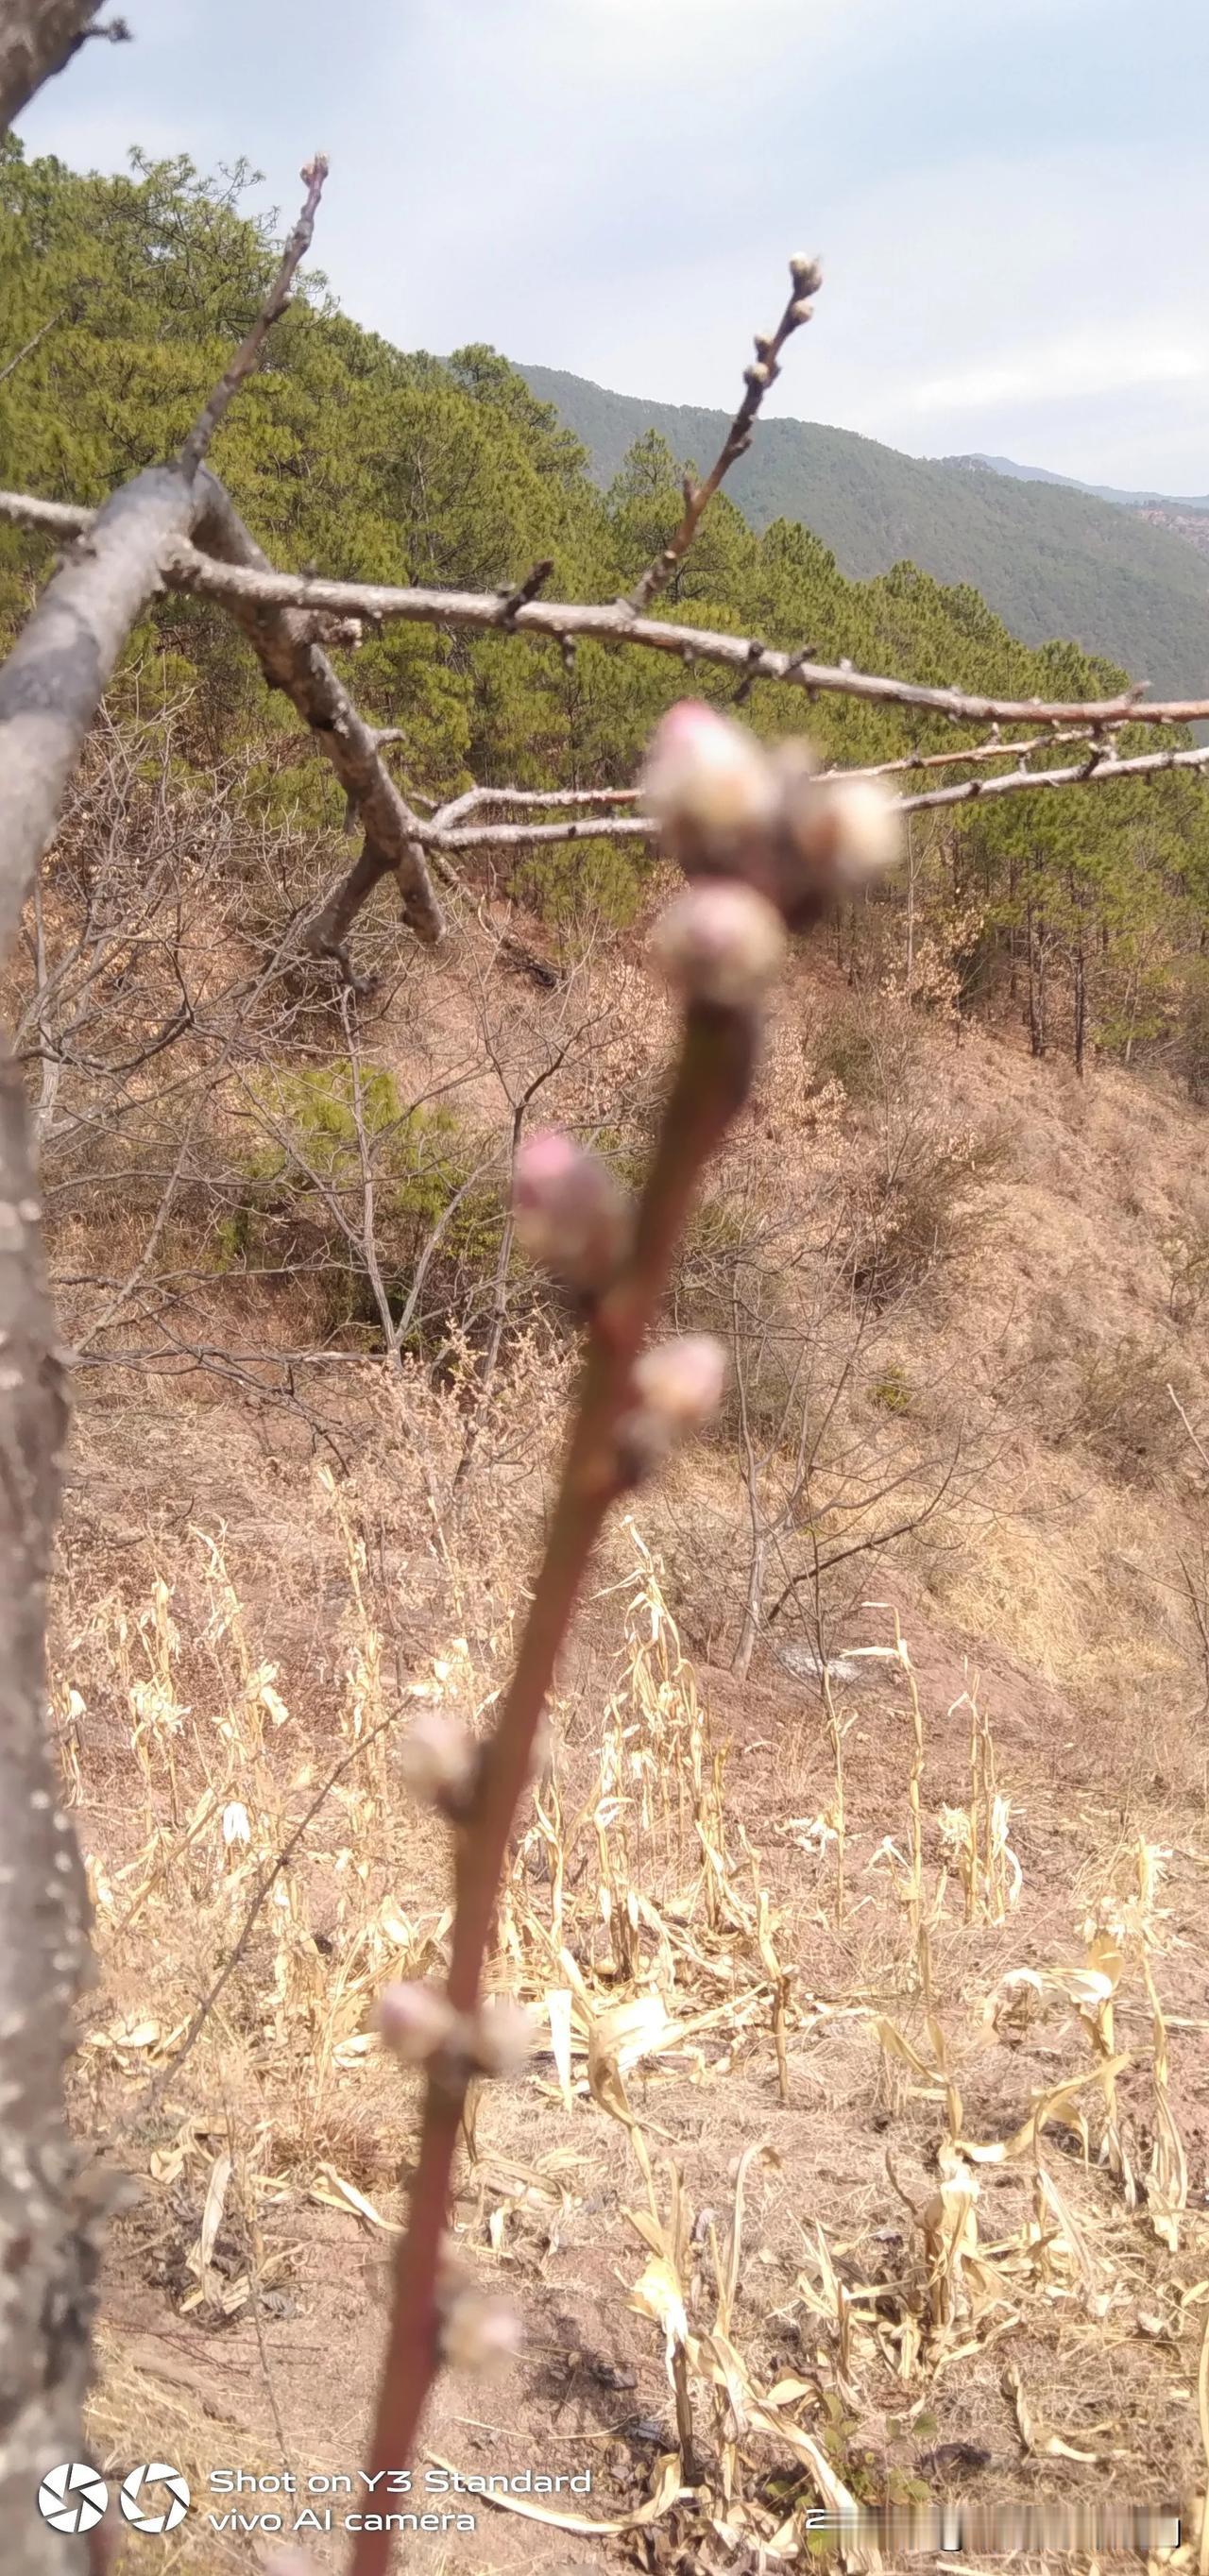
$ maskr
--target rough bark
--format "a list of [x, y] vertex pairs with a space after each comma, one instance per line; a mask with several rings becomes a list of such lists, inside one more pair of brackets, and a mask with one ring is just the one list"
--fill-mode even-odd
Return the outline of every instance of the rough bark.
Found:
[[[405, 921], [424, 944], [435, 945], [446, 928], [418, 835], [419, 826], [380, 758], [376, 733], [359, 715], [341, 681], [313, 637], [313, 618], [296, 609], [235, 597], [229, 605], [255, 648], [269, 684], [284, 690], [321, 743], [364, 826], [365, 840], [359, 859], [310, 927], [309, 943], [320, 952], [342, 956], [345, 935], [366, 896], [385, 873], [395, 874]], [[272, 570], [220, 484], [205, 471], [197, 479], [200, 514], [196, 531], [199, 547], [222, 563], [261, 573]]]
[[75, 2161], [64, 2118], [64, 2071], [71, 2044], [71, 2018], [86, 1956], [86, 1900], [82, 1868], [72, 1828], [59, 1809], [46, 1723], [44, 1645], [46, 1587], [59, 1494], [59, 1467], [68, 1409], [44, 1273], [24, 1097], [18, 1071], [9, 1060], [0, 1069], [0, 2568], [30, 2576], [57, 2576], [84, 2565], [84, 2545], [53, 2532], [35, 2510], [38, 2483], [55, 2464], [80, 2458], [95, 2255], [92, 2229], [74, 2194]]
[[0, 131], [5, 133], [43, 82], [63, 69], [85, 38], [101, 0], [5, 0], [0, 12]]
[[51, 581], [0, 672], [0, 955], [12, 947], [39, 862], [54, 830], [65, 786], [129, 634], [148, 598], [160, 587], [160, 555], [189, 531], [195, 505], [187, 484], [174, 468], [153, 468], [138, 476], [107, 503]]
[[[59, 1462], [69, 1415], [45, 1277], [26, 1103], [18, 1071], [8, 1059], [0, 1069], [0, 2566], [35, 2576], [83, 2564], [84, 2544], [52, 2530], [36, 2512], [37, 2489], [49, 2469], [82, 2456], [82, 2406], [87, 2383], [96, 2229], [75, 2193], [76, 2160], [66, 2124], [64, 2076], [72, 2039], [71, 2019], [87, 1956], [85, 1887], [75, 1837], [58, 1804], [44, 1708], [46, 1588], [59, 1500]], [[179, 472], [156, 468], [117, 493], [53, 578], [0, 674], [0, 954], [11, 947], [73, 765], [128, 635], [158, 581], [160, 551], [191, 524], [193, 500]]]

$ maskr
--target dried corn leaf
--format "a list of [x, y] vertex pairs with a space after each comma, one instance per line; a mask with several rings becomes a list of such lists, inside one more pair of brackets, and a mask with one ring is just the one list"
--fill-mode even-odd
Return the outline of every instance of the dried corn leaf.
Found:
[[664, 2253], [652, 2257], [626, 2303], [635, 2313], [651, 2319], [661, 2327], [665, 2340], [665, 2352], [670, 2376], [673, 2356], [677, 2349], [683, 2350], [689, 2342], [688, 2323], [681, 2284], [674, 2265]]
[[1046, 2125], [1058, 2116], [1062, 2107], [1090, 2084], [1102, 2086], [1105, 2080], [1114, 2077], [1131, 2063], [1127, 2052], [1111, 2058], [1068, 2079], [1037, 2096], [1028, 2117], [1008, 2140], [983, 2144], [962, 2138], [957, 2141], [960, 2154], [973, 2163], [1004, 2163], [1030, 2150]]
[[572, 2066], [572, 2011], [574, 1998], [569, 1988], [548, 1990], [544, 1999], [551, 2037], [551, 2045], [564, 2105], [569, 2111], [574, 2105], [574, 2086]]
[[197, 2249], [198, 2265], [206, 2297], [221, 2297], [220, 2286], [211, 2282], [210, 2276], [212, 2260], [232, 2170], [232, 2159], [229, 2153], [222, 2153], [215, 2158], [208, 2181]]
[[311, 2187], [308, 2197], [313, 2203], [334, 2208], [345, 2214], [353, 2214], [383, 2232], [397, 2234], [402, 2231], [397, 2224], [384, 2218], [365, 2194], [327, 2163], [319, 2166], [320, 2181]]

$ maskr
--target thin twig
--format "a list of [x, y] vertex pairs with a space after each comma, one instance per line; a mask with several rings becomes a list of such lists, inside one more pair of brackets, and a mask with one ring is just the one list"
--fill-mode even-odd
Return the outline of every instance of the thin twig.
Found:
[[779, 375], [779, 355], [788, 338], [812, 317], [809, 297], [817, 291], [822, 279], [816, 261], [797, 257], [790, 263], [793, 289], [776, 331], [770, 336], [756, 335], [756, 361], [745, 370], [745, 396], [728, 430], [721, 450], [706, 480], [698, 486], [687, 473], [684, 482], [684, 515], [675, 533], [647, 569], [628, 598], [632, 612], [641, 613], [674, 576], [691, 545], [703, 515], [730, 468], [750, 449], [753, 424], [766, 392]]
[[1194, 1428], [1183, 1405], [1172, 1386], [1168, 1385], [1167, 1392], [1194, 1449], [1203, 1464], [1209, 1470], [1209, 1452], [1200, 1436]]
[[69, 308], [64, 306], [51, 316], [31, 337], [0, 370], [0, 386], [4, 383], [24, 361], [29, 356], [34, 352], [41, 342], [65, 317]]
[[321, 153], [301, 170], [308, 191], [300, 215], [286, 246], [275, 279], [253, 325], [211, 395], [179, 451], [179, 469], [191, 483], [214, 434], [238, 389], [258, 366], [271, 327], [286, 308], [297, 270], [311, 244], [316, 213], [328, 171], [327, 159]]
[[[1112, 782], [1132, 777], [1154, 777], [1177, 769], [1195, 773], [1209, 765], [1209, 744], [1189, 749], [1140, 755], [1124, 760], [1100, 757], [1094, 765], [1082, 764], [1054, 769], [1019, 769], [994, 778], [976, 779], [894, 800], [894, 810], [904, 813], [959, 805], [1043, 789]], [[438, 830], [437, 820], [420, 828], [416, 838], [432, 853], [492, 847], [516, 848], [566, 844], [591, 839], [654, 838], [659, 827], [653, 818], [635, 813], [623, 818], [569, 819], [547, 823], [492, 823]], [[866, 776], [869, 772], [828, 772], [832, 776]]]
[[395, 1711], [368, 1729], [328, 1772], [324, 1781], [272, 1861], [265, 1868], [253, 1892], [241, 1929], [222, 1967], [195, 2010], [178, 2049], [142, 2093], [119, 2128], [104, 2141], [107, 2154], [138, 2126], [154, 2115], [169, 2085], [175, 2083], [183, 2066], [192, 2053], [219, 1998], [245, 1954], [260, 1915], [274, 1885], [290, 1863], [320, 1809], [339, 1780], [374, 1742], [398, 1722]]
[[[754, 1014], [695, 1005], [686, 1020], [683, 1051], [636, 1221], [631, 1257], [590, 1315], [586, 1362], [560, 1489], [512, 1680], [485, 1758], [472, 1822], [459, 1838], [448, 1998], [455, 2011], [467, 2013], [476, 2005], [515, 1813], [529, 1775], [537, 1733], [579, 1589], [606, 1514], [628, 1482], [620, 1427], [633, 1398], [632, 1371], [664, 1293], [675, 1249], [704, 1167], [748, 1092], [756, 1041]], [[391, 2318], [369, 2463], [371, 2474], [411, 2458], [428, 2389], [439, 2366], [438, 2273], [465, 2095], [455, 2084], [429, 2079], [407, 2227], [398, 2255]], [[388, 2536], [366, 2530], [354, 2542], [349, 2576], [382, 2576], [390, 2550]]]

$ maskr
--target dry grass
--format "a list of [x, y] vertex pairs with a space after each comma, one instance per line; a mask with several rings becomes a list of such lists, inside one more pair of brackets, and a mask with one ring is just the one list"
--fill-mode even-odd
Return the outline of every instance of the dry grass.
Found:
[[[907, 1307], [836, 1408], [836, 1445], [889, 1431], [911, 1496], [956, 1418], [978, 1450], [979, 1480], [833, 1594], [833, 1671], [809, 1688], [760, 1649], [742, 1689], [723, 1667], [737, 1635], [739, 1486], [726, 1448], [697, 1452], [609, 1543], [560, 1685], [548, 1763], [513, 1859], [493, 1974], [539, 2013], [542, 2048], [522, 2083], [485, 2094], [471, 2119], [456, 2224], [476, 2263], [524, 2309], [529, 2352], [498, 2393], [451, 2380], [431, 2421], [431, 2449], [469, 2469], [592, 2470], [592, 2497], [550, 2500], [602, 2528], [586, 2540], [480, 2501], [476, 2534], [435, 2539], [441, 2568], [552, 2566], [593, 2558], [719, 2572], [810, 2559], [809, 2511], [961, 2497], [968, 2507], [1198, 2498], [1205, 2484], [1198, 2392], [1208, 2259], [1204, 1748], [1190, 1732], [1200, 1654], [1178, 1567], [1193, 1561], [1205, 1500], [1180, 1453], [1157, 1491], [1136, 1485], [1071, 1419], [1081, 1349], [1062, 1307], [1045, 1312], [1047, 1385], [1066, 1407], [1060, 1447], [1038, 1414], [1036, 1325], [1047, 1299], [1072, 1293], [1106, 1349], [1128, 1336], [1185, 1366], [1198, 1420], [1201, 1360], [1164, 1268], [1191, 1116], [1110, 1075], [1073, 1105], [1024, 1059], [913, 1032], [946, 1132], [974, 1133], [991, 1097], [1016, 1139], [948, 1291]], [[81, 1408], [58, 1599], [54, 1703], [66, 1782], [91, 1863], [102, 1977], [82, 2033], [77, 2118], [133, 2176], [135, 2203], [116, 2221], [93, 2437], [107, 2464], [176, 2455], [200, 2494], [221, 2459], [264, 2473], [356, 2466], [381, 2316], [381, 2275], [405, 2195], [413, 2094], [368, 2027], [378, 1985], [438, 1965], [449, 1926], [447, 1857], [402, 1785], [397, 1742], [416, 1700], [443, 1700], [481, 1727], [504, 1678], [561, 1425], [568, 1347], [540, 1318], [510, 1344], [456, 1508], [449, 1499], [479, 1365], [472, 1342], [449, 1348], [439, 1388], [410, 1363], [395, 1390], [348, 1361], [313, 1371], [307, 1405], [338, 1423], [349, 1472], [333, 1474], [307, 1424], [241, 1390], [200, 1397], [97, 1375]], [[762, 1189], [830, 1188], [871, 1101], [803, 1096], [791, 1025], [773, 1045], [750, 1161]], [[167, 2547], [181, 2573], [247, 2562], [249, 2546], [193, 2516]], [[452, 1047], [468, 1039], [473, 978], [463, 957]], [[420, 1072], [438, 1047], [428, 1027], [405, 1032]]]
[[[667, 2371], [663, 2444], [614, 2438], [588, 2519], [640, 2515], [679, 2552], [771, 2548], [782, 2562], [810, 2554], [809, 2511], [921, 2507], [933, 2488], [917, 2427], [966, 2421], [970, 2386], [1014, 2424], [1020, 2457], [1052, 2467], [1029, 2493], [1093, 2497], [1105, 2466], [1121, 2492], [1159, 2495], [1190, 2470], [1192, 2423], [1171, 2398], [1168, 2437], [1151, 2459], [1085, 2414], [1088, 2357], [1138, 2345], [1176, 2388], [1189, 2380], [1209, 2234], [1192, 2206], [1165, 1985], [1186, 1944], [1154, 1848], [1079, 1851], [1084, 1910], [1031, 1885], [1013, 1845], [1016, 1791], [975, 1688], [938, 1724], [901, 1633], [869, 1664], [875, 1708], [835, 1698], [827, 1728], [844, 1745], [844, 1798], [786, 1820], [783, 1773], [727, 1750], [683, 1650], [650, 1547], [633, 1523], [617, 1535], [618, 1568], [590, 1617], [594, 1651], [555, 1717], [550, 1763], [515, 1858], [501, 1922], [496, 1981], [536, 2007], [549, 2040], [516, 2108], [472, 2113], [458, 2227], [521, 2292], [537, 2351], [515, 2397], [523, 2463], [536, 2464], [560, 2411], [539, 2356], [569, 2254], [603, 2232], [616, 2384]], [[127, 1713], [121, 1780], [131, 1849], [93, 1867], [103, 1979], [84, 2044], [93, 2121], [116, 2129], [143, 2196], [118, 2233], [119, 2279], [153, 2287], [154, 2331], [107, 2345], [93, 2431], [107, 2461], [176, 2453], [200, 2491], [221, 2454], [274, 2473], [284, 2455], [328, 2468], [334, 2451], [291, 2353], [290, 2316], [324, 2322], [307, 2253], [316, 2222], [384, 2248], [398, 2213], [398, 2084], [367, 2025], [376, 1986], [438, 1962], [449, 1921], [381, 1725], [397, 1707], [356, 1500], [321, 1473], [311, 1507], [342, 1596], [338, 1695], [301, 1718], [284, 1667], [265, 1654], [222, 1545], [195, 1531], [188, 1637], [164, 1576], [77, 1643], [72, 1773], [87, 1821], [93, 1802], [86, 1712], [103, 1690]], [[194, 2007], [230, 1957], [262, 1878], [328, 1767], [354, 1756], [271, 1899], [185, 2061]], [[497, 1668], [456, 1635], [402, 1690], [482, 1712]], [[867, 1734], [876, 1707], [895, 1720], [899, 1752], [887, 1775], [869, 1774]], [[179, 2567], [227, 2564], [230, 2536], [191, 2527]], [[238, 2350], [247, 2394], [221, 2439], [224, 2402], [218, 2350]], [[458, 2457], [457, 2400], [432, 2447]], [[829, 2105], [821, 2138], [802, 2135], [801, 2108]], [[857, 2192], [826, 2180], [838, 2147]], [[1026, 1846], [1037, 1849], [1036, 1796], [1025, 1798]], [[964, 1760], [964, 1804], [942, 1792]], [[971, 2501], [1007, 2490], [973, 2474]], [[595, 2456], [584, 2417], [575, 2462]]]

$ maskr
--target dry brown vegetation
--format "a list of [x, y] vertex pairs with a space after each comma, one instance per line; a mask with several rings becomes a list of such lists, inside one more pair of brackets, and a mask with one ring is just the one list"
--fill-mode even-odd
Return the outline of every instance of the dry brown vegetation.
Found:
[[[6, 1683], [6, 2089], [4, 2478], [31, 2540], [30, 2466], [77, 2429], [99, 2212], [114, 2208], [90, 2438], [105, 2471], [172, 2454], [195, 2498], [165, 2564], [217, 2569], [305, 2532], [310, 2564], [386, 2565], [366, 2501], [435, 2537], [440, 2567], [624, 2563], [721, 2575], [807, 2561], [829, 2511], [850, 2564], [937, 2548], [937, 2500], [960, 2499], [963, 2553], [1112, 2557], [1090, 2509], [1118, 2505], [1123, 2548], [1209, 2569], [1209, 2212], [1200, 2059], [1209, 1628], [1200, 1128], [1198, 973], [1174, 803], [1163, 848], [1176, 936], [1153, 991], [1148, 940], [1095, 938], [1071, 852], [1056, 911], [1008, 868], [1008, 911], [963, 896], [956, 810], [1036, 793], [1035, 743], [964, 746], [977, 775], [905, 801], [690, 705], [661, 723], [632, 814], [629, 788], [538, 792], [531, 809], [605, 801], [605, 817], [459, 825], [528, 794], [483, 786], [416, 814], [320, 644], [352, 649], [355, 617], [558, 635], [566, 678], [580, 637], [698, 656], [737, 676], [961, 722], [1040, 721], [1087, 755], [1047, 781], [1122, 789], [1204, 763], [1195, 745], [1117, 757], [1117, 736], [1199, 712], [1110, 698], [972, 698], [641, 614], [679, 567], [820, 280], [803, 256], [721, 455], [626, 603], [549, 602], [545, 557], [517, 585], [465, 596], [275, 572], [202, 459], [289, 294], [326, 176], [322, 157], [260, 313], [178, 451], [101, 508], [8, 494], [14, 522], [76, 539], [4, 666], [9, 913], [25, 921], [3, 992], [33, 1104], [39, 1198], [16, 1069], [6, 1091], [6, 1583], [16, 1679]], [[366, 838], [353, 867], [316, 803], [264, 796], [266, 744], [184, 760], [163, 668], [144, 705], [131, 630], [163, 587], [224, 602], [329, 759]], [[63, 2137], [60, 2061], [84, 1934], [42, 1739], [40, 1575], [58, 1510], [59, 1374], [41, 1268], [42, 1222], [80, 1395], [51, 1626], [55, 1755], [85, 1856], [97, 1955], [71, 2079], [82, 2174]], [[609, 938], [569, 867], [542, 923], [479, 852], [652, 836], [689, 881], [650, 938], [671, 999], [653, 1000], [640, 961], [665, 872], [635, 862]], [[92, 12], [37, 0], [37, 44], [9, 50], [1, 109], [62, 60]], [[786, 933], [836, 928], [785, 976], [753, 1089], [756, 1041]], [[677, 1434], [713, 1419], [722, 1339], [732, 1387], [711, 1436], [648, 1491]], [[1179, 2547], [1123, 2526], [1144, 2505], [1184, 2514]], [[402, 2490], [365, 2499], [358, 2472], [410, 2453]], [[367, 905], [388, 876], [425, 957]], [[904, 811], [914, 818], [904, 900], [883, 894]], [[688, 1340], [648, 1347], [665, 1302]], [[559, 1466], [577, 1341], [588, 1353]]]
[[[1166, 1389], [1204, 1419], [1204, 1345], [1170, 1281], [1201, 1121], [1162, 1081], [1103, 1068], [1082, 1087], [996, 1034], [885, 996], [862, 1007], [837, 971], [812, 959], [787, 984], [757, 1092], [684, 1255], [677, 1321], [733, 1328], [736, 1387], [720, 1431], [615, 1528], [559, 1687], [548, 1766], [522, 1828], [500, 1926], [496, 1981], [535, 2006], [545, 2041], [530, 2075], [474, 2105], [455, 2221], [483, 2278], [507, 2286], [525, 2318], [526, 2353], [501, 2386], [444, 2383], [424, 2451], [465, 2471], [591, 2471], [592, 2492], [543, 2500], [600, 2528], [576, 2536], [474, 2498], [478, 2530], [434, 2536], [435, 2564], [733, 2567], [809, 2554], [805, 2509], [832, 2502], [1175, 2501], [1189, 2514], [1206, 2481], [1196, 2392], [1209, 2228], [1205, 2091], [1204, 1466]], [[255, 1353], [210, 1370], [97, 1367], [84, 1378], [54, 1627], [59, 1740], [96, 1899], [102, 1981], [88, 2008], [78, 2114], [134, 2181], [114, 2231], [94, 2435], [101, 2459], [170, 2451], [204, 2494], [212, 2468], [330, 2473], [359, 2464], [385, 2260], [405, 2195], [413, 2090], [367, 2027], [382, 1981], [438, 1968], [448, 1930], [446, 1860], [399, 1770], [404, 1720], [428, 1698], [483, 1726], [503, 1682], [560, 1438], [570, 1348], [562, 1316], [498, 1250], [498, 1231], [440, 1279], [444, 1360], [355, 1356], [375, 1317], [333, 1319], [317, 1259], [277, 1283], [153, 1259], [136, 1292], [184, 1345]], [[569, 949], [483, 901], [435, 967], [370, 1007], [355, 1040], [403, 1099], [456, 1096], [497, 1194], [524, 1092], [629, 1163], [648, 1131], [666, 1023], [624, 955]], [[77, 1200], [55, 1255], [122, 1281], [138, 1245]], [[190, 1175], [189, 1230], [247, 1108], [240, 1072], [207, 1098], [207, 1174]], [[250, 2542], [191, 2521], [164, 2551], [182, 2569], [244, 2563]], [[114, 1360], [149, 1320], [126, 1310], [102, 1343]], [[364, 1243], [361, 1173], [335, 1191]]]

